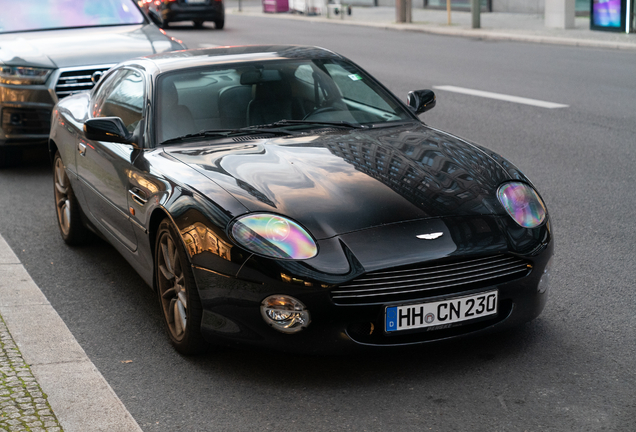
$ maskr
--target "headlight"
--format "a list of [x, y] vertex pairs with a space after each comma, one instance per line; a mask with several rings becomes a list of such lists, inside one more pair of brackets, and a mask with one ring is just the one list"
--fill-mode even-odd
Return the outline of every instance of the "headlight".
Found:
[[240, 245], [257, 254], [275, 258], [300, 260], [314, 257], [318, 253], [316, 244], [308, 232], [295, 222], [281, 216], [264, 213], [256, 213], [241, 217], [234, 221], [230, 228], [231, 235]]
[[529, 185], [519, 182], [509, 182], [500, 186], [497, 192], [498, 199], [511, 217], [521, 226], [525, 228], [534, 228], [542, 224], [546, 217], [546, 209], [544, 204], [536, 192]]
[[44, 84], [52, 71], [51, 69], [28, 67], [0, 66], [0, 83], [16, 85], [29, 84]]

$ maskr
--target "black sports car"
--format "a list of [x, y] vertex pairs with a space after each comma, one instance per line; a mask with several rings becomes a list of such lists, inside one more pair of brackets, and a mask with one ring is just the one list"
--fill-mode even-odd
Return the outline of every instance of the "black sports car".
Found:
[[342, 351], [352, 347], [387, 347], [422, 343], [506, 328], [537, 318], [546, 303], [553, 244], [547, 208], [530, 181], [511, 163], [489, 150], [423, 124], [416, 116], [435, 106], [435, 95], [428, 90], [410, 92], [405, 105], [361, 68], [339, 55], [321, 48], [296, 46], [246, 46], [172, 52], [127, 61], [110, 70], [91, 92], [62, 99], [53, 114], [50, 147], [54, 168], [56, 209], [62, 238], [71, 245], [84, 242], [95, 232], [110, 242], [157, 292], [172, 343], [181, 353], [196, 353], [212, 343], [258, 345], [296, 351]]

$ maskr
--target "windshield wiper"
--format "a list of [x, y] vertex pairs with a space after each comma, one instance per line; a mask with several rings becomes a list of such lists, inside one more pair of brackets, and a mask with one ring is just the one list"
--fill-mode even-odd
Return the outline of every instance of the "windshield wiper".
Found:
[[[238, 135], [244, 135], [256, 132], [264, 132], [260, 126], [250, 126], [237, 129], [221, 129], [202, 131], [196, 133], [192, 133], [166, 140], [159, 144], [162, 145], [194, 138], [223, 138]], [[268, 133], [275, 134], [288, 135], [292, 134], [292, 132], [282, 129], [266, 128]]]
[[369, 128], [365, 125], [343, 121], [324, 121], [302, 120], [286, 120], [284, 119], [279, 121], [269, 124], [254, 126], [252, 127], [265, 129], [270, 128], [275, 128], [283, 126], [296, 125], [319, 125], [341, 127], [360, 129]]

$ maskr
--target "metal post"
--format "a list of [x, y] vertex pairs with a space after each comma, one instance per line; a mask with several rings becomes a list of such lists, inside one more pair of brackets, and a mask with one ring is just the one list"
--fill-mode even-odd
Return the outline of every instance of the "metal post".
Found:
[[240, 0], [238, 0], [238, 11], [241, 12], [242, 10], [242, 1]]
[[480, 15], [481, 1], [479, 0], [471, 0], [472, 25], [472, 28], [475, 29], [480, 28]]
[[396, 6], [396, 22], [401, 23], [406, 22], [406, 0], [396, 0], [395, 4]]
[[450, 27], [451, 23], [451, 0], [446, 0], [447, 10], [447, 18], [448, 24]]

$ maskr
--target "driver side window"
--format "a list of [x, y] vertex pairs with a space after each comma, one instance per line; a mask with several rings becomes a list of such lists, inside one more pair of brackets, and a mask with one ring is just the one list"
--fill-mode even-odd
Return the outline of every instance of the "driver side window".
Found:
[[121, 118], [127, 129], [132, 132], [143, 118], [144, 98], [144, 83], [142, 75], [138, 72], [133, 70], [125, 69], [116, 73], [109, 82], [106, 82], [96, 95], [93, 107], [93, 117], [117, 117]]

